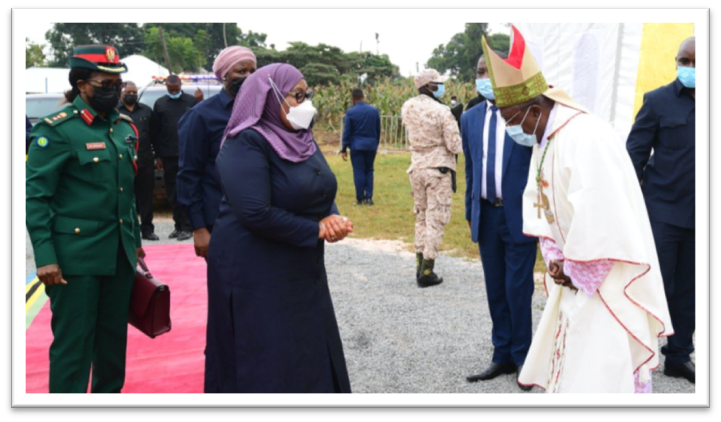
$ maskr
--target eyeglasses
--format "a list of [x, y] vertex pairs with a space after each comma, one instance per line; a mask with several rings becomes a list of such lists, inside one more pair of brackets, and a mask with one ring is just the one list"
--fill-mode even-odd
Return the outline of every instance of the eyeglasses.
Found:
[[[101, 88], [107, 89], [111, 89], [113, 88], [119, 91], [124, 89], [128, 85], [121, 80], [114, 83], [112, 80], [103, 80], [91, 79], [86, 82], [95, 82], [99, 83]], [[98, 87], [98, 86], [90, 84], [91, 86]]]
[[296, 100], [298, 104], [302, 103], [305, 99], [312, 100], [313, 94], [314, 96], [314, 91], [308, 91], [304, 92], [291, 92], [286, 96], [293, 96]]

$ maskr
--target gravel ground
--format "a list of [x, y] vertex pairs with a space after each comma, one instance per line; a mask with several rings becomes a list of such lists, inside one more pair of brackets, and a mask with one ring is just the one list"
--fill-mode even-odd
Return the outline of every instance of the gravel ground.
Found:
[[[524, 393], [515, 385], [515, 375], [504, 375], [490, 381], [469, 383], [464, 379], [467, 375], [480, 372], [490, 361], [492, 355], [491, 324], [480, 262], [441, 255], [436, 263], [436, 272], [444, 278], [444, 284], [420, 290], [415, 283], [415, 257], [399, 242], [349, 239], [326, 248], [326, 263], [332, 295], [353, 391], [357, 393]], [[694, 393], [694, 385], [682, 379], [666, 377], [659, 370], [653, 375], [654, 393]], [[162, 239], [157, 242], [145, 242], [149, 245], [178, 242], [167, 237], [172, 230], [172, 223], [165, 218], [156, 222], [156, 232]], [[539, 321], [545, 302], [545, 294], [537, 289], [532, 299], [534, 328]], [[28, 272], [35, 270], [29, 240], [26, 250]], [[541, 389], [535, 388], [529, 393], [542, 393]]]

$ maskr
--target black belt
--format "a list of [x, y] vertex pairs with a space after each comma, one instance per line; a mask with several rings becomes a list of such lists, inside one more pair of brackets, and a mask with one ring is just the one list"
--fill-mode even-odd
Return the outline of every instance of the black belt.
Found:
[[481, 198], [481, 202], [487, 205], [495, 207], [503, 207], [504, 205], [503, 200], [500, 198], [496, 199], [496, 201], [494, 202], [492, 202], [484, 198]]

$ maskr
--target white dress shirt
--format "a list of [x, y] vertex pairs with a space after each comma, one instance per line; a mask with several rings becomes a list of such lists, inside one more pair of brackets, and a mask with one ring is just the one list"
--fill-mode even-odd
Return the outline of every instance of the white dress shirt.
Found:
[[[491, 141], [496, 143], [495, 160], [495, 169], [496, 197], [502, 200], [502, 183], [503, 161], [504, 148], [506, 128], [504, 119], [501, 116], [499, 110], [495, 110], [497, 120], [496, 129], [496, 139]], [[481, 197], [487, 200], [487, 159], [489, 136], [490, 121], [493, 113], [491, 109], [492, 104], [486, 100], [486, 110], [483, 137], [482, 182], [481, 189]]]

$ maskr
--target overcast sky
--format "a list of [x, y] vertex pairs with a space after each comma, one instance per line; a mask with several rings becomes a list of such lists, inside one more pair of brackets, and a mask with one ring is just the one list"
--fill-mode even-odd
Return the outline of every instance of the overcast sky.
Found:
[[[301, 41], [312, 45], [324, 43], [341, 48], [344, 52], [357, 51], [362, 47], [363, 51], [376, 52], [375, 32], [379, 34], [378, 50], [380, 54], [388, 54], [392, 62], [400, 67], [401, 74], [405, 76], [416, 73], [416, 62], [422, 71], [424, 64], [430, 57], [434, 48], [441, 44], [446, 44], [455, 33], [463, 32], [465, 24], [461, 21], [452, 22], [442, 21], [431, 24], [421, 24], [409, 19], [403, 23], [395, 19], [373, 19], [369, 22], [351, 23], [344, 19], [323, 19], [323, 23], [319, 24], [305, 17], [282, 17], [276, 20], [262, 19], [251, 16], [239, 21], [238, 25], [244, 33], [251, 31], [268, 34], [266, 45], [275, 44], [276, 49], [283, 50], [288, 47], [288, 42]], [[26, 29], [27, 37], [33, 42], [42, 44], [46, 43], [45, 32], [51, 28], [52, 24], [32, 26]], [[509, 32], [508, 29], [499, 24], [491, 24], [491, 31]]]

